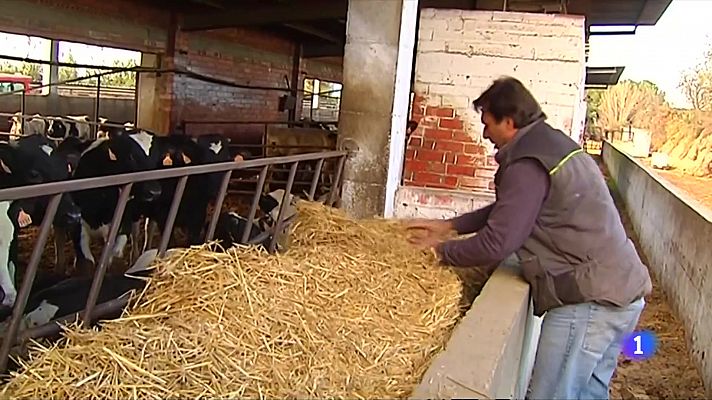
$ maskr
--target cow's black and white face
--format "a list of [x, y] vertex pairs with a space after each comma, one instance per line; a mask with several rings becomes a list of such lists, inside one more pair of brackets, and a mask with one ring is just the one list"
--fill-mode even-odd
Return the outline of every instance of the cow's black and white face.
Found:
[[[154, 134], [140, 130], [116, 136], [110, 139], [98, 139], [86, 150], [77, 168], [80, 177], [120, 174], [154, 170], [159, 160], [160, 153], [154, 148]], [[135, 184], [133, 191], [139, 200], [149, 202], [157, 199], [161, 192], [160, 184], [156, 181], [146, 181]], [[93, 154], [85, 158], [89, 153]]]
[[[70, 178], [68, 167], [64, 158], [54, 153], [56, 149], [46, 137], [40, 135], [24, 136], [12, 144], [16, 152], [18, 161], [16, 168], [22, 173], [18, 178], [19, 186], [43, 184], [43, 183], [63, 181]], [[71, 193], [64, 193], [61, 198], [54, 220], [54, 225], [62, 227], [69, 227], [79, 223], [81, 217], [80, 208], [74, 203]], [[23, 199], [28, 205], [26, 210], [35, 222], [39, 223], [44, 216], [48, 204], [49, 196], [35, 199]]]
[[48, 137], [54, 140], [61, 140], [67, 138], [68, 126], [62, 121], [53, 119], [49, 121], [47, 132]]

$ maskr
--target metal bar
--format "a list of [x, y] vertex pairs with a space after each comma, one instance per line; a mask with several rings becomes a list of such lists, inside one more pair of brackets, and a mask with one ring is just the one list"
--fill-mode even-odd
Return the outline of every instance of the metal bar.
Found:
[[111, 222], [109, 235], [102, 251], [100, 262], [96, 269], [86, 304], [86, 313], [83, 322], [85, 327], [89, 329], [91, 322], [91, 316], [99, 294], [106, 272], [110, 252], [112, 251], [125, 209], [127, 203], [134, 183], [128, 183], [122, 188], [114, 214]]
[[98, 132], [98, 126], [100, 107], [101, 82], [101, 76], [98, 76], [97, 79], [96, 93], [96, 97], [94, 107], [94, 124], [92, 128], [92, 134], [93, 139], [96, 139]]
[[324, 159], [321, 159], [317, 161], [317, 162], [308, 196], [309, 201], [313, 201], [316, 191], [322, 168], [324, 163]]
[[230, 170], [241, 170], [269, 165], [291, 163], [298, 161], [304, 161], [317, 160], [323, 158], [333, 158], [343, 156], [348, 153], [344, 151], [329, 151], [278, 157], [273, 157], [249, 160], [238, 163], [233, 161], [195, 166], [138, 172], [91, 178], [86, 178], [68, 181], [51, 182], [42, 184], [4, 189], [0, 189], [0, 201], [45, 196], [65, 192], [70, 192], [125, 184], [131, 182], [141, 182], [151, 180], [157, 180], [218, 172], [224, 172]]
[[247, 220], [246, 226], [242, 233], [241, 243], [246, 243], [252, 230], [252, 226], [255, 216], [260, 197], [261, 196], [264, 185], [269, 167], [270, 166], [265, 165], [260, 173], [255, 191], [253, 197], [250, 209]]
[[23, 86], [23, 90], [21, 94], [21, 98], [20, 111], [22, 116], [21, 119], [21, 131], [24, 135], [24, 123], [25, 119], [24, 117], [26, 109], [26, 89], [25, 91]]
[[222, 206], [228, 189], [232, 173], [232, 171], [227, 171], [224, 175], [218, 195], [216, 199], [213, 212], [206, 236], [205, 241], [208, 242], [212, 241], [214, 236]]
[[0, 351], [0, 373], [4, 373], [7, 369], [10, 351], [13, 339], [17, 334], [18, 330], [30, 292], [33, 283], [38, 269], [40, 260], [47, 241], [50, 229], [62, 196], [61, 193], [53, 196], [49, 202], [46, 212], [41, 224], [39, 233], [28, 264], [23, 281], [15, 302], [11, 319], [8, 330], [6, 332]]
[[337, 170], [334, 181], [333, 181], [329, 195], [328, 201], [328, 205], [331, 206], [335, 203], [335, 198], [336, 194], [340, 187], [340, 183], [346, 159], [346, 155], [340, 157], [338, 164]]
[[[256, 125], [288, 125], [291, 121], [278, 121], [248, 120], [183, 120], [184, 123], [189, 124], [203, 125], [216, 124], [232, 124], [239, 125], [243, 124]], [[309, 125], [328, 124], [332, 124], [337, 125], [339, 121], [319, 121], [318, 124], [313, 122], [312, 123], [299, 121], [296, 125]]]
[[286, 209], [289, 198], [293, 185], [296, 172], [299, 162], [295, 161], [293, 164], [289, 174], [288, 180], [281, 203], [277, 219], [275, 222], [272, 238], [270, 242], [268, 251], [273, 252], [275, 251], [278, 234], [281, 230], [281, 228], [284, 216], [284, 210]]
[[[26, 118], [31, 117], [34, 119], [52, 120], [59, 121], [68, 122], [72, 122], [76, 123], [78, 120], [68, 118], [47, 116], [35, 115], [29, 115], [24, 113], [20, 115]], [[124, 128], [126, 126], [119, 124], [106, 123], [100, 125], [104, 125], [112, 127]], [[12, 117], [17, 115], [15, 114], [7, 113], [3, 112], [0, 112], [0, 117]], [[99, 122], [89, 121], [81, 122], [92, 126], [101, 124]]]
[[165, 255], [170, 239], [174, 224], [182, 198], [187, 182], [189, 176], [185, 175], [179, 179], [171, 205], [161, 239], [158, 256], [162, 257]]

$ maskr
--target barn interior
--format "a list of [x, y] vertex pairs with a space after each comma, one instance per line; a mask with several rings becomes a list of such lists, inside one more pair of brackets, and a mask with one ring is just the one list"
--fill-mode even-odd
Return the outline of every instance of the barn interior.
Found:
[[[659, 0], [579, 0], [575, 1], [513, 0], [418, 0], [408, 15], [404, 0], [114, 0], [11, 0], [0, 15], [0, 31], [49, 39], [53, 47], [48, 59], [34, 60], [50, 66], [46, 93], [16, 93], [10, 96], [0, 95], [0, 115], [85, 115], [96, 123], [101, 118], [130, 123], [160, 135], [200, 135], [218, 133], [230, 138], [232, 154], [254, 159], [338, 149], [355, 150], [345, 167], [343, 188], [336, 187], [340, 204], [356, 217], [387, 213], [396, 187], [402, 184], [402, 155], [389, 158], [389, 153], [406, 152], [402, 143], [412, 105], [418, 23], [422, 9], [491, 10], [586, 15], [586, 40], [591, 35], [631, 34], [638, 25], [654, 25], [670, 1]], [[103, 86], [68, 89], [59, 78], [59, 68], [73, 65], [60, 59], [60, 40], [141, 52], [134, 92]], [[232, 179], [225, 207], [245, 214], [258, 182], [258, 167], [250, 174]], [[605, 69], [586, 68], [586, 84], [598, 87], [615, 84], [623, 71], [619, 66]], [[292, 193], [309, 191], [316, 164], [300, 163]], [[326, 162], [317, 196], [331, 192], [333, 184], [338, 186], [337, 164]], [[268, 191], [286, 187], [289, 166], [275, 167], [267, 180]], [[23, 242], [27, 260], [36, 231], [29, 231]], [[54, 262], [53, 251], [48, 248], [41, 261], [48, 265]], [[619, 29], [596, 30], [597, 26], [623, 26]], [[404, 32], [400, 22], [413, 25]], [[409, 55], [398, 51], [403, 48], [413, 50]], [[364, 60], [379, 59], [375, 64]]]

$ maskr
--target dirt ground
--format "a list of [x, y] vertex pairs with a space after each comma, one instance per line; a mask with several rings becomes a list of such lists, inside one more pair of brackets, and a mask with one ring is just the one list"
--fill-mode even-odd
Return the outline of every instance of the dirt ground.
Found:
[[704, 205], [712, 209], [712, 178], [700, 178], [684, 174], [681, 172], [674, 170], [669, 170], [667, 171], [656, 171], [657, 174], [673, 184]]
[[[637, 328], [639, 330], [650, 330], [655, 333], [658, 339], [657, 354], [645, 361], [635, 362], [621, 356], [617, 370], [611, 385], [611, 399], [701, 399], [706, 397], [699, 372], [690, 358], [685, 335], [685, 330], [667, 303], [661, 288], [653, 275], [653, 293], [646, 298], [646, 305]], [[621, 216], [629, 235], [639, 250], [640, 247], [620, 198], [614, 192], [614, 198], [621, 212]], [[643, 260], [647, 265], [648, 261], [643, 255]]]

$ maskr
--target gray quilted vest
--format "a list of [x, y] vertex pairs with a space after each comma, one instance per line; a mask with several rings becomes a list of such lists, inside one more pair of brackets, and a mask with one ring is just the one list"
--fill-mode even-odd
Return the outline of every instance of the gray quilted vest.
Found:
[[541, 120], [521, 129], [512, 141], [498, 153], [499, 168], [495, 177], [496, 184], [509, 164], [521, 158], [536, 159], [550, 174], [550, 188], [531, 235], [517, 252], [524, 277], [531, 285], [535, 316], [541, 316], [548, 310], [564, 305], [592, 302], [606, 305], [625, 306], [651, 292], [652, 285], [647, 267], [643, 264], [626, 232], [604, 179], [595, 161], [564, 133]]

